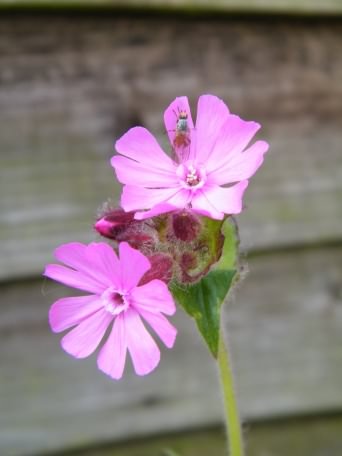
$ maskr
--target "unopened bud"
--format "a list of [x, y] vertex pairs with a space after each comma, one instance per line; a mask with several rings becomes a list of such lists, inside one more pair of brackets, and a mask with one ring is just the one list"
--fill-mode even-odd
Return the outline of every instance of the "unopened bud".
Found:
[[124, 230], [131, 224], [135, 222], [134, 219], [134, 212], [125, 212], [121, 209], [115, 209], [105, 214], [95, 223], [94, 227], [98, 233], [105, 237], [117, 240], [118, 235]]
[[199, 218], [194, 214], [188, 211], [184, 211], [180, 212], [172, 214], [172, 226], [173, 232], [176, 238], [182, 241], [189, 242], [193, 240], [197, 237], [199, 232], [201, 228], [201, 224]]
[[161, 280], [167, 284], [169, 283], [172, 278], [173, 274], [173, 262], [172, 258], [168, 255], [163, 253], [156, 253], [148, 258], [151, 264], [151, 268], [145, 273], [140, 282], [139, 285], [142, 285], [151, 281], [152, 280], [157, 279]]

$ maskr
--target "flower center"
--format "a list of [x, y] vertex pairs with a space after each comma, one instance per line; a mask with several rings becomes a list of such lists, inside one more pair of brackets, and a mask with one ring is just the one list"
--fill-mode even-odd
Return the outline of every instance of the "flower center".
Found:
[[197, 170], [192, 166], [190, 168], [189, 166], [188, 172], [186, 176], [186, 183], [190, 186], [197, 186], [201, 179], [199, 174]]
[[106, 311], [113, 315], [117, 315], [124, 311], [128, 309], [129, 303], [126, 296], [120, 293], [113, 287], [109, 287], [103, 292], [101, 296], [101, 300]]
[[203, 187], [206, 180], [206, 174], [205, 169], [203, 166], [195, 164], [193, 161], [190, 160], [178, 166], [177, 170], [177, 174], [180, 179], [180, 182], [183, 187], [189, 189], [197, 189]]

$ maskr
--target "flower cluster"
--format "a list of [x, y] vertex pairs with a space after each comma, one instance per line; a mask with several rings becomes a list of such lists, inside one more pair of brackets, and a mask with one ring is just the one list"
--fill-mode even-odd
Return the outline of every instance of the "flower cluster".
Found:
[[121, 207], [104, 211], [95, 224], [96, 231], [109, 241], [89, 244], [73, 243], [63, 245], [56, 249], [55, 255], [60, 264], [49, 264], [45, 270], [45, 276], [90, 294], [59, 299], [50, 308], [49, 319], [51, 328], [55, 333], [71, 329], [62, 339], [61, 344], [64, 350], [76, 358], [84, 358], [94, 352], [105, 338], [97, 358], [98, 368], [116, 380], [122, 377], [128, 349], [136, 374], [145, 376], [159, 364], [160, 350], [145, 325], [146, 323], [169, 349], [175, 344], [176, 330], [166, 317], [175, 314], [175, 304], [167, 285], [174, 282], [186, 285], [201, 280], [220, 257], [223, 243], [219, 222], [212, 226], [211, 220], [219, 221], [230, 215], [240, 213], [243, 207], [242, 199], [250, 178], [262, 163], [268, 144], [262, 140], [248, 145], [260, 126], [255, 122], [248, 122], [230, 113], [223, 101], [211, 94], [199, 97], [196, 122], [193, 122], [187, 97], [176, 98], [165, 111], [164, 122], [170, 145], [170, 155], [165, 154], [149, 131], [141, 127], [133, 127], [117, 141], [115, 146], [118, 153], [110, 160], [119, 181], [124, 184], [121, 200]]

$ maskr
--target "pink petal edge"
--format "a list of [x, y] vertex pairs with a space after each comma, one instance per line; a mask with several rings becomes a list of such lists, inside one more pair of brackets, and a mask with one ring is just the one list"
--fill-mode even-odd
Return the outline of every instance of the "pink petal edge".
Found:
[[115, 147], [118, 153], [136, 161], [137, 162], [142, 162], [146, 165], [154, 167], [166, 168], [172, 166], [173, 162], [164, 152], [153, 135], [146, 129], [142, 127], [134, 127], [129, 130], [116, 142]]
[[111, 161], [111, 163], [115, 170], [117, 178], [123, 184], [129, 184], [133, 182], [135, 186], [153, 188], [177, 187], [179, 184], [175, 171], [175, 165], [171, 164], [166, 167], [160, 167], [157, 159], [153, 165], [144, 162], [144, 156], [142, 155], [139, 162], [120, 156], [114, 156]]
[[201, 163], [206, 163], [216, 141], [221, 128], [226, 121], [229, 115], [229, 109], [223, 101], [217, 97], [212, 95], [207, 94], [199, 97], [197, 109], [196, 128], [196, 159]]
[[218, 185], [223, 185], [248, 179], [253, 176], [262, 164], [264, 159], [264, 155], [270, 146], [264, 141], [258, 141], [244, 151], [237, 154], [225, 165], [211, 173], [208, 178], [208, 181]]
[[139, 313], [142, 318], [147, 322], [163, 342], [167, 348], [172, 348], [175, 342], [177, 333], [177, 329], [173, 326], [163, 314], [159, 313], [151, 312], [144, 310], [140, 309]]
[[127, 349], [127, 345], [124, 321], [124, 315], [120, 314], [115, 318], [113, 326], [107, 341], [106, 341], [99, 354], [97, 360], [97, 364], [99, 369], [112, 378], [117, 380], [122, 377], [125, 365]]
[[159, 363], [160, 359], [160, 351], [157, 345], [143, 324], [139, 315], [134, 309], [129, 308], [124, 315], [124, 322], [126, 330], [126, 338], [128, 349], [130, 353], [136, 374], [142, 376], [147, 374], [154, 370]]
[[102, 304], [97, 295], [87, 295], [89, 296], [68, 297], [59, 299], [54, 303], [52, 305], [49, 312], [49, 323], [53, 332], [60, 332], [73, 326], [78, 324], [86, 318], [88, 318], [102, 307]]
[[131, 293], [132, 303], [138, 312], [145, 310], [157, 313], [161, 312], [167, 315], [173, 315], [176, 311], [176, 307], [172, 296], [166, 284], [160, 280], [154, 279], [144, 285], [134, 288]]
[[121, 287], [122, 291], [129, 291], [138, 285], [139, 282], [142, 277], [151, 267], [149, 260], [141, 252], [137, 250], [132, 248], [127, 242], [121, 242], [119, 245], [119, 249], [121, 272]]
[[64, 266], [57, 264], [48, 264], [45, 269], [43, 275], [47, 277], [63, 284], [67, 286], [75, 288], [95, 294], [100, 294], [104, 291], [105, 287], [87, 275]]
[[83, 358], [87, 357], [94, 352], [102, 339], [109, 325], [113, 319], [112, 315], [103, 308], [97, 312], [81, 322], [81, 323], [64, 336], [61, 342], [62, 348], [71, 355], [77, 358]]

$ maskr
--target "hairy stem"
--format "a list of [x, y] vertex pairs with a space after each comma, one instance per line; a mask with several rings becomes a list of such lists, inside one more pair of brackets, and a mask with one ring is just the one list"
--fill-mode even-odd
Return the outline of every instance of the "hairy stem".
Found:
[[218, 358], [218, 363], [223, 393], [224, 403], [225, 418], [228, 438], [229, 456], [244, 456], [244, 451], [242, 437], [242, 432], [234, 389], [234, 384], [232, 371], [230, 363], [229, 354], [225, 346], [223, 335], [221, 329], [220, 336]]

